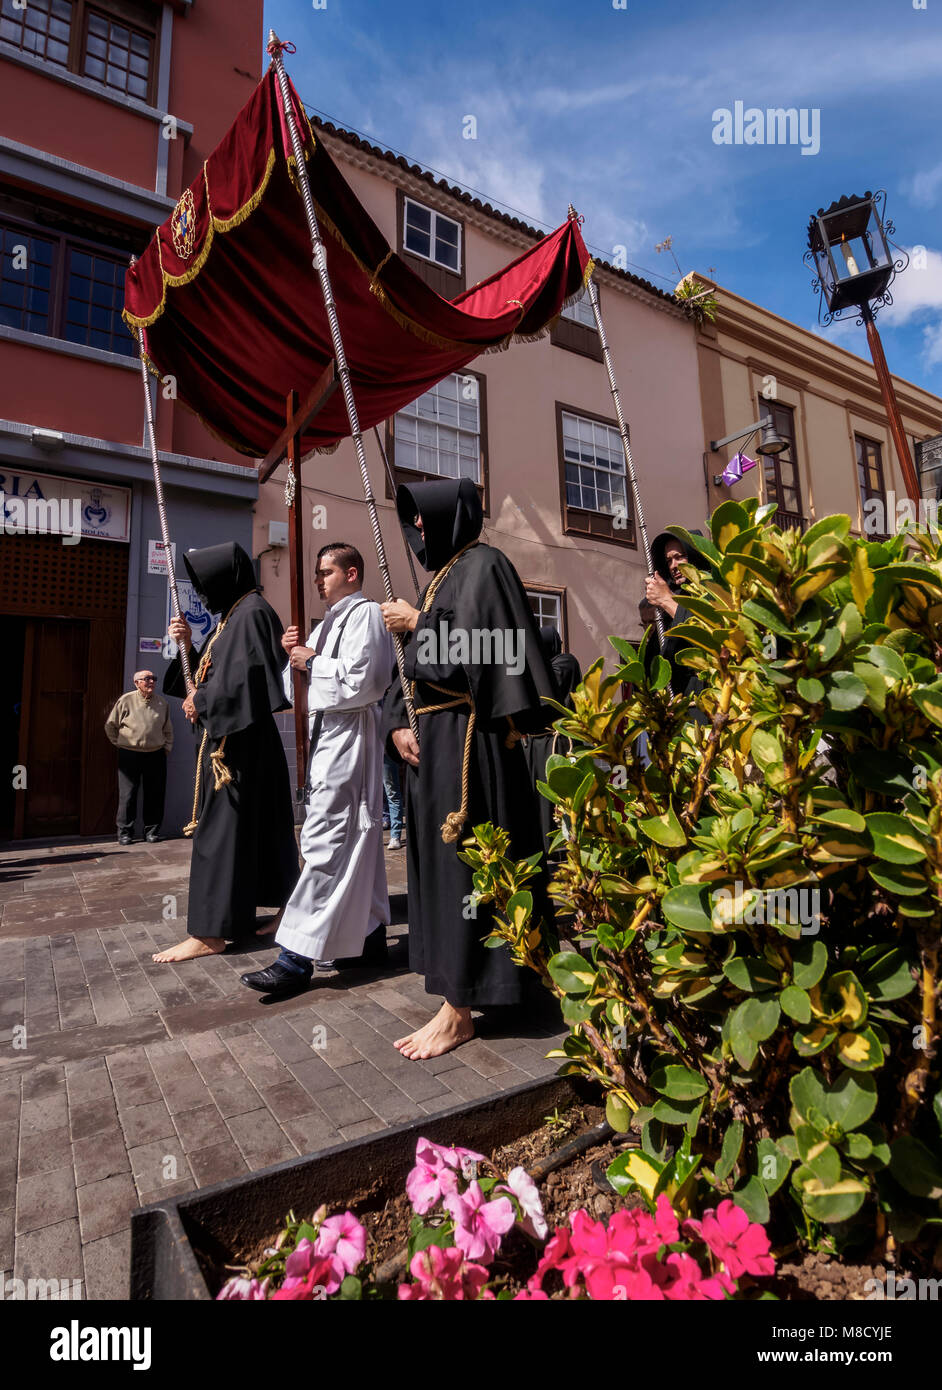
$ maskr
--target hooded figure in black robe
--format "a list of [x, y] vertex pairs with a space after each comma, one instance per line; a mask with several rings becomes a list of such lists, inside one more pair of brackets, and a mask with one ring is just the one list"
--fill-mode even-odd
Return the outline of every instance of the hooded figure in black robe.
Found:
[[[414, 684], [418, 715], [420, 755], [417, 768], [403, 761], [392, 734], [409, 728], [399, 675], [395, 674], [384, 704], [384, 735], [389, 753], [401, 763], [407, 808], [410, 967], [425, 976], [427, 992], [442, 995], [453, 1010], [519, 1004], [525, 991], [525, 972], [514, 965], [504, 947], [485, 948], [492, 908], [471, 905], [472, 870], [457, 857], [461, 843], [478, 823], [489, 821], [511, 833], [510, 858], [522, 858], [541, 850], [541, 831], [535, 795], [519, 736], [546, 727], [542, 699], [555, 691], [530, 605], [514, 567], [498, 549], [477, 542], [484, 522], [480, 497], [468, 478], [411, 484], [398, 489], [397, 506], [408, 542], [422, 565], [436, 575], [423, 594], [420, 613], [399, 602], [382, 606], [390, 627], [389, 610], [404, 609], [415, 624], [406, 644], [405, 674]], [[402, 1049], [405, 1056], [433, 1056], [471, 1035], [468, 1013], [462, 1037]], [[466, 741], [472, 709], [475, 723], [467, 750]], [[469, 755], [466, 785], [461, 774], [466, 751]], [[462, 635], [471, 649], [460, 650]], [[414, 523], [421, 514], [423, 533]]]
[[[663, 532], [656, 536], [651, 545], [651, 558], [655, 573], [666, 583], [678, 607], [673, 615], [662, 609], [660, 613], [665, 634], [664, 648], [662, 654], [671, 666], [671, 688], [674, 694], [694, 694], [702, 689], [702, 682], [695, 672], [678, 661], [678, 653], [686, 644], [683, 640], [671, 637], [670, 629], [690, 620], [691, 614], [683, 605], [683, 588], [686, 581], [682, 574], [673, 575], [665, 553], [668, 545], [678, 547], [684, 554], [686, 561], [705, 571], [708, 567], [703, 557], [669, 532]], [[649, 664], [659, 652], [657, 629], [652, 623], [646, 653]], [[639, 609], [644, 607], [646, 601], [642, 600]]]
[[[581, 667], [575, 656], [562, 650], [562, 640], [556, 627], [550, 624], [540, 628], [540, 637], [553, 679], [555, 701], [573, 710], [572, 693], [582, 681]], [[534, 788], [538, 781], [546, 782], [546, 761], [553, 751], [568, 752], [568, 739], [562, 738], [562, 748], [559, 747], [560, 737], [551, 727], [559, 716], [558, 711], [548, 707], [546, 713], [548, 726], [545, 732], [532, 734], [525, 742], [525, 754]], [[537, 791], [537, 803], [543, 836], [544, 851], [557, 831], [553, 804]]]
[[[239, 545], [229, 542], [186, 553], [183, 560], [193, 585], [207, 610], [220, 613], [220, 626], [199, 649], [191, 648], [190, 665], [194, 680], [211, 643], [208, 668], [203, 671], [193, 695], [199, 741], [199, 787], [190, 874], [187, 919], [188, 934], [204, 941], [234, 941], [253, 932], [257, 905], [285, 905], [299, 874], [288, 769], [285, 753], [272, 713], [288, 708], [281, 675], [288, 658], [280, 643], [283, 627], [276, 613], [258, 592], [252, 560]], [[171, 665], [164, 680], [164, 694], [186, 697], [179, 656]], [[216, 788], [213, 755], [219, 753], [230, 780]]]

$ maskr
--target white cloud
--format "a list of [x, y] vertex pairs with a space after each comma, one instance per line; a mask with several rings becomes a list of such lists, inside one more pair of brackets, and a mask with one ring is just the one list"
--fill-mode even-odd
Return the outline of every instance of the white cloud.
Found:
[[942, 319], [925, 327], [923, 331], [923, 359], [926, 367], [942, 366]]
[[908, 186], [909, 195], [914, 203], [920, 206], [931, 206], [937, 201], [942, 190], [942, 162], [933, 168], [920, 172], [913, 177]]
[[942, 253], [918, 247], [919, 255], [914, 255], [914, 248], [907, 248], [911, 261], [909, 268], [897, 277], [892, 286], [893, 304], [884, 311], [884, 320], [897, 326], [932, 311], [942, 311]]
[[862, 326], [858, 326], [853, 316], [843, 319], [835, 320], [830, 324], [826, 325], [816, 322], [810, 325], [810, 330], [818, 336], [859, 355], [864, 355], [867, 351], [865, 331]]

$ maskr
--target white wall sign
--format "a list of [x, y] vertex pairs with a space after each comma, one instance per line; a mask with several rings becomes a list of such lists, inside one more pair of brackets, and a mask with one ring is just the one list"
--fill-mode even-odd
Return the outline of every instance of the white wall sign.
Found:
[[0, 494], [3, 500], [2, 517], [8, 533], [12, 525], [32, 534], [66, 534], [70, 528], [61, 523], [63, 514], [78, 511], [80, 536], [124, 542], [129, 542], [131, 489], [78, 478], [49, 475], [19, 470], [0, 464]]
[[[148, 550], [147, 573], [167, 576], [166, 552], [163, 540], [148, 539]], [[175, 570], [176, 562], [176, 544], [171, 541], [171, 565]]]
[[[218, 620], [218, 615], [210, 613], [203, 605], [191, 584], [185, 581], [177, 580], [177, 589], [181, 610], [181, 614], [190, 625], [194, 644], [201, 646], [212, 631]], [[177, 654], [177, 645], [168, 638], [163, 638], [163, 654], [167, 660], [173, 660]], [[167, 618], [168, 626], [173, 614], [169, 582], [167, 588]]]

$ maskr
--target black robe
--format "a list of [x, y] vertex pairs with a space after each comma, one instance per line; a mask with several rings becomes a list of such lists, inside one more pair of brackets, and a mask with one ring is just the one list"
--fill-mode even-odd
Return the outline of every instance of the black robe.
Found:
[[[254, 931], [256, 906], [283, 906], [299, 875], [289, 776], [285, 753], [272, 713], [288, 708], [281, 678], [288, 657], [279, 643], [284, 629], [275, 611], [254, 589], [256, 581], [250, 558], [238, 545], [228, 543], [185, 554], [184, 562], [207, 607], [224, 617], [244, 594], [212, 649], [210, 669], [193, 698], [199, 717], [196, 730], [199, 748], [203, 730], [209, 732], [200, 765], [200, 791], [190, 870], [187, 927], [189, 934], [235, 940]], [[233, 780], [216, 791], [210, 756], [225, 738], [224, 760]], [[165, 694], [186, 696], [179, 657], [171, 664], [164, 681]], [[191, 652], [191, 673], [195, 676], [204, 646]]]
[[[672, 543], [683, 548], [689, 562], [704, 570], [708, 568], [702, 556], [667, 532], [661, 532], [651, 544], [652, 563], [656, 572], [672, 590], [678, 605], [673, 616], [661, 611], [662, 625], [665, 635], [663, 655], [671, 667], [671, 689], [674, 694], [694, 695], [703, 689], [703, 682], [695, 671], [679, 662], [678, 653], [691, 644], [670, 635], [670, 628], [677, 628], [690, 619], [691, 614], [683, 605], [683, 587], [673, 581], [665, 554], [667, 544]], [[652, 623], [646, 649], [646, 662], [649, 667], [656, 655], [660, 654], [656, 626]], [[693, 717], [699, 719], [697, 711]]]
[[[527, 972], [515, 966], [504, 947], [486, 948], [483, 943], [490, 930], [491, 908], [480, 904], [471, 917], [472, 870], [457, 857], [461, 844], [476, 825], [489, 820], [511, 833], [510, 857], [526, 857], [541, 849], [539, 814], [522, 744], [506, 745], [511, 719], [521, 734], [544, 727], [543, 696], [554, 692], [532, 611], [516, 571], [501, 551], [480, 544], [462, 554], [438, 589], [430, 613], [421, 617], [406, 646], [405, 675], [417, 680], [416, 707], [447, 702], [428, 682], [473, 694], [476, 712], [469, 773], [469, 815], [456, 843], [444, 843], [440, 830], [448, 815], [460, 807], [462, 761], [470, 710], [467, 704], [419, 715], [420, 767], [400, 764], [409, 831], [407, 841], [410, 968], [424, 975], [427, 992], [444, 996], [456, 1008], [520, 1004], [527, 989]], [[396, 499], [407, 536], [424, 567], [437, 571], [481, 530], [481, 505], [472, 483], [468, 479], [401, 486]], [[512, 674], [501, 664], [450, 661], [448, 651], [433, 652], [423, 633], [441, 634], [443, 624], [454, 631], [521, 632], [525, 659], [519, 674]], [[401, 685], [396, 674], [384, 703], [384, 736], [389, 754], [401, 762], [390, 735], [408, 725]], [[532, 886], [538, 910], [545, 910], [545, 884]], [[420, 510], [425, 524], [425, 544], [410, 522]]]
[[[582, 674], [578, 659], [570, 653], [563, 652], [561, 638], [555, 626], [548, 625], [540, 628], [540, 636], [549, 664], [554, 687], [553, 699], [569, 708], [573, 708], [572, 693], [581, 682]], [[564, 738], [560, 749], [560, 736], [550, 727], [560, 717], [557, 710], [547, 708], [547, 730], [527, 737], [525, 748], [525, 754], [534, 790], [538, 781], [546, 782], [546, 764], [553, 751], [567, 751], [569, 742]], [[543, 847], [545, 851], [557, 830], [554, 804], [536, 791], [538, 811], [543, 838]]]

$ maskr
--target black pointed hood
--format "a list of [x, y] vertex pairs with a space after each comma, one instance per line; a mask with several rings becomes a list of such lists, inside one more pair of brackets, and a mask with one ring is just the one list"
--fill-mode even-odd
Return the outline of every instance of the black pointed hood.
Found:
[[[477, 488], [469, 478], [417, 482], [399, 486], [397, 493], [397, 510], [407, 541], [421, 564], [427, 571], [438, 572], [463, 547], [480, 536], [483, 523], [483, 509]], [[423, 517], [424, 541], [414, 523], [417, 515]]]
[[214, 546], [186, 551], [182, 558], [191, 581], [205, 606], [211, 613], [219, 613], [224, 617], [235, 602], [245, 594], [258, 587], [252, 559], [239, 544], [232, 542], [226, 542]]
[[540, 627], [540, 637], [546, 658], [550, 661], [562, 652], [562, 640], [557, 628], [552, 623]]
[[[665, 556], [665, 551], [668, 544], [673, 543], [680, 546], [684, 551], [688, 561], [702, 570], [707, 570], [708, 566], [703, 556], [689, 546], [682, 540], [665, 531], [657, 535], [651, 543], [651, 557], [654, 570], [670, 587], [674, 589], [669, 568]], [[699, 530], [694, 530], [689, 533], [697, 536], [704, 534]]]

